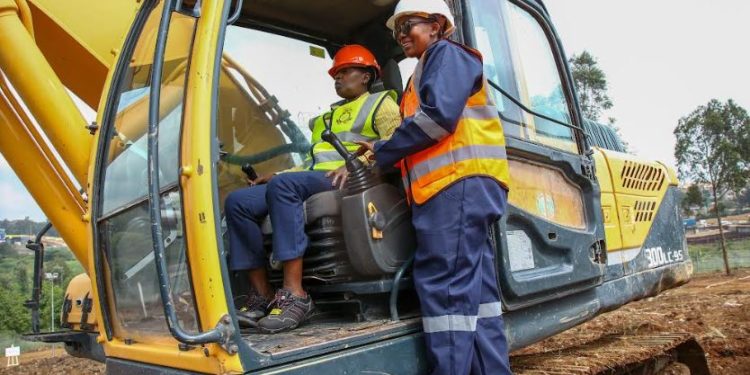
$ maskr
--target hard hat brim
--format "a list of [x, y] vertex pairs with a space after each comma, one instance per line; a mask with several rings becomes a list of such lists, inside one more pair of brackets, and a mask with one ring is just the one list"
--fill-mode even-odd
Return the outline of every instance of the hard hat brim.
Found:
[[[407, 11], [405, 12], [400, 12], [393, 15], [386, 21], [386, 27], [392, 31], [395, 29], [395, 24], [398, 19], [405, 16], [416, 16], [424, 18], [428, 18], [431, 14], [425, 12], [411, 11]], [[449, 26], [445, 31], [443, 35], [446, 37], [451, 35], [455, 31], [455, 27], [451, 21], [447, 19]]]
[[381, 72], [379, 66], [371, 66], [363, 64], [349, 63], [351, 64], [346, 64], [339, 66], [332, 67], [328, 70], [328, 74], [333, 78], [334, 78], [337, 72], [342, 69], [352, 67], [357, 67], [366, 69], [373, 68], [375, 71], [376, 77], [373, 78], [376, 79], [380, 78]]

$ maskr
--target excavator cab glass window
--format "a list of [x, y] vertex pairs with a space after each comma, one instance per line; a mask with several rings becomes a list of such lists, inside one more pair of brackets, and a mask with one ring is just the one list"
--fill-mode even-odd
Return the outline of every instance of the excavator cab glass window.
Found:
[[222, 161], [219, 165], [219, 192], [222, 206], [227, 194], [239, 188], [248, 186], [241, 166], [250, 164], [259, 176], [292, 168], [301, 168], [309, 156], [311, 131], [308, 125], [311, 119], [329, 109], [330, 104], [341, 99], [335, 93], [332, 78], [326, 73], [331, 65], [331, 59], [325, 49], [317, 45], [278, 35], [241, 27], [231, 26], [227, 28], [220, 74], [218, 109], [218, 133], [222, 154]]
[[[484, 68], [486, 77], [520, 100], [525, 106], [534, 111], [565, 123], [571, 124], [570, 106], [562, 85], [561, 72], [557, 64], [549, 38], [542, 26], [528, 11], [507, 0], [478, 0], [471, 3], [470, 12], [474, 27], [473, 32], [477, 47], [484, 55]], [[506, 135], [541, 144], [573, 153], [578, 153], [575, 135], [571, 129], [525, 112], [498, 91], [494, 91], [501, 114]]]
[[113, 125], [107, 127], [104, 134], [108, 140], [107, 154], [102, 192], [102, 208], [98, 226], [101, 245], [105, 255], [105, 271], [115, 336], [134, 339], [146, 335], [163, 335], [168, 332], [156, 272], [148, 206], [148, 118], [153, 67], [155, 63], [164, 64], [160, 88], [159, 113], [159, 171], [160, 175], [163, 239], [173, 295], [182, 325], [185, 329], [197, 330], [197, 321], [183, 233], [182, 214], [178, 182], [180, 138], [186, 77], [189, 57], [195, 30], [195, 19], [178, 13], [172, 14], [163, 61], [154, 62], [154, 54], [162, 6], [156, 6], [147, 18], [117, 87]]

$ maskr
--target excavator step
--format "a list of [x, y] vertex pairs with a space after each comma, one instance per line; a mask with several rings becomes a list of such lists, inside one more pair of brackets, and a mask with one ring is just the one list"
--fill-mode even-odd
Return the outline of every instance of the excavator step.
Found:
[[518, 355], [511, 358], [512, 367], [516, 375], [567, 375], [590, 374], [603, 375], [636, 374], [640, 375], [661, 374], [667, 367], [682, 364], [686, 374], [699, 375], [710, 374], [706, 360], [704, 351], [692, 335], [685, 333], [668, 333], [664, 334], [612, 334], [603, 336], [595, 340], [573, 347], [540, 353]]

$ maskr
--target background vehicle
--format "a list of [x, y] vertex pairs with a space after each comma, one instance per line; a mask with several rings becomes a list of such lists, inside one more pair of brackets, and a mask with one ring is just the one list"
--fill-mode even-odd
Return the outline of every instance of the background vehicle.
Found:
[[[106, 361], [109, 372], [154, 371], [308, 373], [372, 371], [406, 374], [425, 371], [418, 313], [409, 286], [407, 266], [413, 247], [408, 210], [397, 186], [362, 173], [363, 185], [307, 201], [307, 229], [314, 241], [306, 255], [305, 277], [323, 313], [310, 323], [291, 333], [267, 336], [238, 329], [232, 297], [240, 292], [242, 275], [230, 275], [226, 266], [222, 207], [225, 194], [244, 185], [240, 165], [250, 162], [260, 174], [299, 165], [309, 142], [307, 120], [334, 101], [326, 71], [335, 50], [346, 43], [361, 43], [374, 51], [385, 71], [380, 87], [401, 91], [411, 67], [383, 24], [395, 5], [395, 0], [267, 1], [213, 2], [137, 0], [106, 3], [82, 0], [74, 5], [46, 0], [0, 0], [0, 133], [0, 150], [87, 271], [69, 284], [62, 319], [69, 331], [29, 335], [33, 339], [65, 342], [70, 353]], [[506, 132], [512, 179], [509, 212], [493, 229], [510, 348], [520, 348], [591, 319], [599, 314], [688, 281], [692, 272], [679, 213], [676, 172], [662, 164], [619, 152], [613, 134], [582, 119], [564, 53], [541, 0], [479, 0], [449, 2], [458, 16], [456, 38], [482, 51]], [[86, 125], [66, 88], [97, 111], [97, 122]]]

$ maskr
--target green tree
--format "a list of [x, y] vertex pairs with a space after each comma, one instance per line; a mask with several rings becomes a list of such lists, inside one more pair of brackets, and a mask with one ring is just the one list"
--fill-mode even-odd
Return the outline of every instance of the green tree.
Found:
[[0, 288], [0, 306], [3, 306], [3, 312], [0, 316], [0, 331], [12, 331], [18, 333], [24, 333], [30, 330], [30, 312], [23, 306], [24, 296], [17, 292], [4, 288]]
[[703, 208], [704, 204], [703, 198], [703, 194], [699, 186], [695, 184], [691, 184], [688, 188], [682, 202], [683, 203], [683, 207], [689, 210], [689, 207], [694, 206], [698, 206]]
[[710, 186], [715, 215], [719, 224], [722, 250], [726, 274], [730, 274], [726, 245], [721, 219], [719, 202], [728, 191], [736, 190], [745, 185], [748, 178], [745, 164], [742, 159], [740, 146], [737, 141], [739, 135], [750, 122], [747, 112], [729, 99], [726, 104], [714, 99], [705, 105], [699, 107], [690, 114], [680, 119], [674, 132], [677, 142], [675, 150], [680, 176], [698, 183], [705, 183]]
[[[579, 101], [584, 117], [591, 120], [599, 121], [602, 111], [611, 108], [613, 104], [607, 93], [608, 87], [605, 73], [600, 69], [596, 60], [589, 52], [584, 50], [581, 54], [575, 55], [569, 60], [572, 72], [574, 84], [579, 97]], [[614, 120], [609, 122], [614, 125]]]
[[15, 271], [16, 281], [18, 284], [18, 288], [21, 293], [27, 293], [29, 289], [29, 282], [30, 280], [28, 276], [28, 271], [25, 264], [23, 262], [19, 262], [16, 267]]
[[750, 186], [745, 187], [742, 191], [741, 191], [737, 199], [738, 204], [741, 208], [750, 206]]

